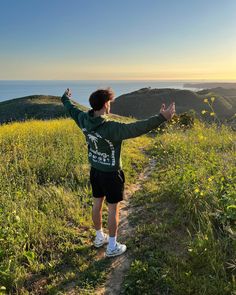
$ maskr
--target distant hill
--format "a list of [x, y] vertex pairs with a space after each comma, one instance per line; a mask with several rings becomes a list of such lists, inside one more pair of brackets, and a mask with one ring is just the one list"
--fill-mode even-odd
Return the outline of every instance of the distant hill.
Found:
[[[0, 123], [7, 123], [13, 121], [23, 121], [29, 119], [50, 119], [69, 116], [68, 115], [61, 101], [60, 97], [54, 96], [34, 95], [0, 102]], [[87, 110], [87, 108], [75, 102], [82, 110]]]
[[[13, 122], [16, 121], [23, 121], [33, 119], [45, 120], [64, 117], [69, 117], [69, 115], [62, 103], [60, 97], [56, 96], [34, 95], [33, 96], [29, 96], [0, 102], [0, 124]], [[110, 114], [110, 117], [116, 121], [129, 122], [134, 121], [130, 118], [124, 118], [118, 115], [114, 114]], [[73, 100], [72, 101], [83, 111], [88, 111], [88, 108], [84, 106], [79, 104]]]
[[226, 82], [207, 82], [205, 83], [188, 83], [184, 84], [184, 87], [189, 88], [201, 88], [205, 89], [221, 87], [229, 89], [232, 88], [236, 89], [236, 83]]
[[[202, 110], [210, 110], [206, 103], [204, 103], [204, 99], [207, 98], [215, 97], [214, 108], [219, 118], [225, 120], [233, 116], [236, 112], [236, 89], [228, 89], [220, 87], [201, 90], [196, 92], [188, 90], [173, 89], [169, 88], [153, 89], [149, 88], [145, 88], [117, 97], [115, 101], [111, 106], [111, 111], [114, 115], [129, 117], [134, 117], [138, 119], [142, 119], [158, 113], [163, 102], [167, 105], [173, 101], [175, 101], [177, 114], [191, 110], [195, 110], [198, 115], [206, 119], [207, 115], [202, 116], [201, 113]], [[29, 119], [42, 119], [44, 120], [69, 116], [61, 101], [60, 97], [56, 96], [34, 95], [0, 102], [0, 123], [6, 123], [14, 121], [23, 121]], [[89, 109], [73, 101], [81, 110], [85, 111]], [[115, 119], [119, 119], [119, 117], [111, 116]]]
[[111, 108], [111, 112], [122, 116], [132, 116], [140, 119], [149, 117], [150, 116], [159, 113], [160, 108], [162, 103], [166, 103], [167, 106], [174, 100], [176, 104], [176, 113], [182, 113], [192, 109], [200, 116], [202, 110], [210, 110], [206, 103], [203, 102], [205, 98], [215, 97], [214, 108], [219, 118], [223, 119], [227, 119], [236, 113], [236, 89], [227, 89], [218, 87], [218, 88], [203, 90], [196, 92], [188, 90], [173, 89], [167, 88], [157, 89], [145, 88], [117, 97]]

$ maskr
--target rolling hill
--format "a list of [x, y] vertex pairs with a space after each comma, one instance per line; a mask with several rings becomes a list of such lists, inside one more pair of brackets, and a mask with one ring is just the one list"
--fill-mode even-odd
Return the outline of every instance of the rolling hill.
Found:
[[233, 116], [236, 111], [236, 89], [227, 89], [219, 87], [218, 88], [208, 89], [195, 92], [188, 90], [173, 89], [167, 88], [157, 89], [145, 88], [117, 97], [115, 101], [112, 105], [111, 111], [116, 114], [124, 116], [132, 116], [140, 119], [145, 118], [158, 113], [163, 102], [167, 105], [173, 101], [176, 103], [176, 113], [182, 113], [192, 109], [200, 116], [202, 110], [210, 110], [209, 106], [203, 101], [206, 98], [216, 97], [213, 106], [215, 111], [220, 119], [227, 119]]
[[[23, 121], [29, 119], [50, 119], [62, 117], [67, 117], [68, 115], [64, 107], [61, 102], [60, 97], [54, 96], [36, 95], [32, 95], [34, 96], [29, 96], [0, 102], [0, 123], [7, 123], [13, 121]], [[82, 110], [86, 110], [87, 108], [83, 106], [76, 103]]]
[[[111, 111], [114, 115], [130, 117], [134, 117], [138, 119], [142, 119], [158, 113], [163, 102], [167, 105], [173, 101], [175, 101], [177, 114], [191, 110], [195, 110], [196, 113], [201, 116], [201, 111], [206, 110], [211, 111], [208, 105], [203, 101], [206, 98], [216, 97], [213, 106], [218, 117], [223, 120], [231, 118], [236, 112], [236, 89], [230, 89], [219, 87], [211, 89], [206, 89], [195, 92], [195, 91], [166, 88], [157, 89], [145, 88], [117, 97], [111, 107]], [[28, 119], [42, 119], [44, 120], [62, 117], [69, 117], [61, 102], [60, 97], [56, 96], [33, 95], [0, 102], [0, 123], [8, 123], [14, 121], [24, 121]], [[87, 110], [89, 109], [79, 104], [74, 101], [79, 108], [83, 110]], [[209, 115], [205, 114], [203, 118], [205, 119], [209, 118]]]

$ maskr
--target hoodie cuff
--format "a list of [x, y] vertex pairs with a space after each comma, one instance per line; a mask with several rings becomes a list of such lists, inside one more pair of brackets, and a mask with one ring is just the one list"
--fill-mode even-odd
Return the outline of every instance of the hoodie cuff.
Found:
[[71, 105], [71, 102], [70, 97], [65, 94], [63, 94], [62, 98], [61, 96], [61, 101], [65, 106], [66, 103], [70, 103]]
[[160, 113], [159, 112], [159, 116], [163, 121], [164, 122], [168, 120]]

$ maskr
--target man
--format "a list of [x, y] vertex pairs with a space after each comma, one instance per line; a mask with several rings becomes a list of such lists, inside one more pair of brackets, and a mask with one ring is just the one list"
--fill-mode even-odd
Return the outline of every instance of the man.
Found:
[[[175, 112], [175, 105], [174, 101], [166, 110], [164, 103], [160, 110], [160, 114], [149, 118], [149, 119], [127, 124], [113, 121], [108, 119], [105, 115], [110, 113], [110, 104], [114, 97], [114, 93], [110, 88], [98, 90], [91, 94], [89, 101], [92, 108], [89, 112], [83, 112], [70, 101], [71, 93], [69, 87], [61, 98], [62, 102], [76, 123], [81, 129], [85, 135], [88, 146], [88, 158], [91, 166], [90, 175], [90, 179], [94, 200], [92, 212], [92, 218], [96, 232], [96, 237], [94, 241], [94, 246], [98, 248], [108, 243], [106, 251], [106, 257], [113, 257], [123, 254], [126, 250], [126, 245], [117, 242], [117, 232], [119, 220], [119, 202], [123, 200], [125, 178], [122, 169], [120, 156], [121, 150], [121, 145], [123, 140], [136, 137], [146, 133], [162, 124], [163, 122], [171, 119]], [[102, 231], [102, 209], [103, 203], [105, 196], [108, 206], [108, 223], [109, 237]]]

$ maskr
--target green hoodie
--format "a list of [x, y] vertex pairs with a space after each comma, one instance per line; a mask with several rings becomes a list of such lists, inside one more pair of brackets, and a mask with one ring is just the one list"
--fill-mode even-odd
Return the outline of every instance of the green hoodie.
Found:
[[120, 155], [121, 151], [121, 145], [123, 140], [136, 137], [146, 133], [162, 124], [166, 120], [164, 116], [160, 114], [149, 118], [145, 120], [140, 120], [133, 123], [122, 123], [110, 120], [105, 116], [93, 117], [93, 110], [86, 112], [81, 111], [66, 95], [63, 95], [61, 100], [70, 115], [81, 129], [85, 135], [88, 146], [88, 158], [91, 166], [99, 170], [107, 172], [119, 170], [122, 166]]

